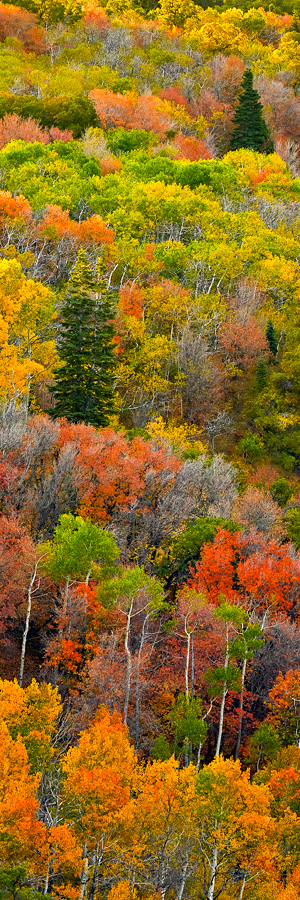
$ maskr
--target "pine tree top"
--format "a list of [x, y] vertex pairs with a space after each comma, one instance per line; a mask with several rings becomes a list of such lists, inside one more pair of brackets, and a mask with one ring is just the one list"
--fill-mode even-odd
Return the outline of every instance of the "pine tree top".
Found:
[[262, 114], [263, 108], [258, 93], [253, 87], [253, 74], [250, 69], [246, 69], [244, 73], [241, 85], [241, 90], [233, 119], [234, 129], [231, 139], [230, 146], [232, 150], [244, 148], [253, 150], [259, 152], [269, 153], [274, 151], [274, 146], [267, 126]]

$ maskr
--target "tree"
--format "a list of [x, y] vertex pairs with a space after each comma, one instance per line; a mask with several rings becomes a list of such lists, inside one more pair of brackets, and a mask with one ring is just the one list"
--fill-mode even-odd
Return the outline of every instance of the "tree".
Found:
[[89, 729], [81, 733], [77, 746], [70, 749], [64, 757], [63, 768], [65, 775], [64, 789], [67, 805], [67, 818], [81, 842], [83, 859], [81, 877], [81, 898], [85, 897], [88, 884], [90, 889], [89, 895], [92, 899], [107, 875], [117, 871], [118, 861], [124, 864], [124, 846], [130, 838], [133, 825], [133, 806], [130, 791], [136, 766], [134, 751], [129, 742], [127, 729], [122, 726], [121, 719], [115, 714], [111, 715], [103, 708], [97, 714], [95, 722], [90, 725]]
[[278, 345], [276, 340], [274, 328], [273, 324], [271, 320], [269, 320], [267, 324], [266, 333], [266, 338], [269, 344], [270, 350], [274, 357], [276, 357], [277, 353]]
[[[224, 760], [222, 756], [217, 758], [197, 775], [197, 783], [199, 829], [197, 834], [199, 861], [199, 869], [202, 862], [201, 895], [206, 900], [215, 900], [219, 897], [235, 897], [242, 900], [246, 883], [258, 880], [261, 889], [261, 877], [266, 868], [267, 840], [270, 829], [269, 793], [265, 787], [251, 784], [249, 778], [249, 772], [241, 772], [239, 761]], [[231, 885], [232, 893], [226, 893]]]
[[55, 372], [56, 380], [53, 391], [56, 404], [52, 414], [56, 417], [63, 416], [73, 422], [85, 421], [96, 426], [104, 426], [108, 424], [108, 418], [113, 409], [113, 375], [114, 365], [112, 313], [108, 299], [104, 289], [98, 266], [96, 280], [88, 264], [85, 251], [80, 250], [68, 287], [61, 315], [58, 349], [61, 365]]
[[246, 69], [241, 85], [242, 89], [236, 110], [233, 118], [234, 128], [231, 139], [230, 146], [232, 150], [243, 148], [247, 148], [260, 152], [272, 153], [275, 149], [267, 127], [262, 115], [262, 105], [260, 102], [258, 93], [253, 87], [253, 75], [250, 69]]

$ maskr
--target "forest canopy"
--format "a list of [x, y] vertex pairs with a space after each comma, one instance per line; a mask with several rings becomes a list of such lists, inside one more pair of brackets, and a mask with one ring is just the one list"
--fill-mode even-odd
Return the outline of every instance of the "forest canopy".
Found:
[[0, 900], [293, 900], [300, 899], [299, 795], [300, 763], [300, 603], [300, 364], [299, 347], [300, 253], [300, 10], [295, 0], [280, 0], [266, 9], [254, 0], [195, 3], [189, 0], [110, 0], [102, 7], [94, 0], [22, 0], [19, 6], [0, 5]]

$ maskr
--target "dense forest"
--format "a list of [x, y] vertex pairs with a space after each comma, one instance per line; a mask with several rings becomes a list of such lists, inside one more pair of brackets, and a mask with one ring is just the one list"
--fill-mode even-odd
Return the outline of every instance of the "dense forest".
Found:
[[179, 0], [106, 0], [23, 0], [19, 7], [0, 3], [0, 891], [0, 900], [217, 900], [300, 900], [300, 883], [300, 6], [285, 0], [264, 10], [257, 0], [226, 0], [220, 5]]

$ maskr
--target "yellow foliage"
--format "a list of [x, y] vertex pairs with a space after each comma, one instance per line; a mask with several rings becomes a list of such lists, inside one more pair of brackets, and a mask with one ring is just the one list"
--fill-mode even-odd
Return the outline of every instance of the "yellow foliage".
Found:
[[184, 453], [192, 448], [199, 453], [205, 453], [205, 449], [199, 438], [202, 429], [186, 424], [177, 425], [171, 422], [165, 423], [161, 416], [152, 421], [147, 424], [146, 429], [152, 440], [157, 441], [163, 444], [167, 443], [171, 445], [173, 451], [182, 457]]
[[25, 277], [20, 262], [14, 259], [0, 259], [0, 399], [5, 401], [7, 397], [22, 397], [28, 393], [31, 379], [45, 376], [53, 364], [55, 355], [54, 341], [43, 336], [47, 326], [54, 317], [54, 307], [52, 294], [48, 287]]

